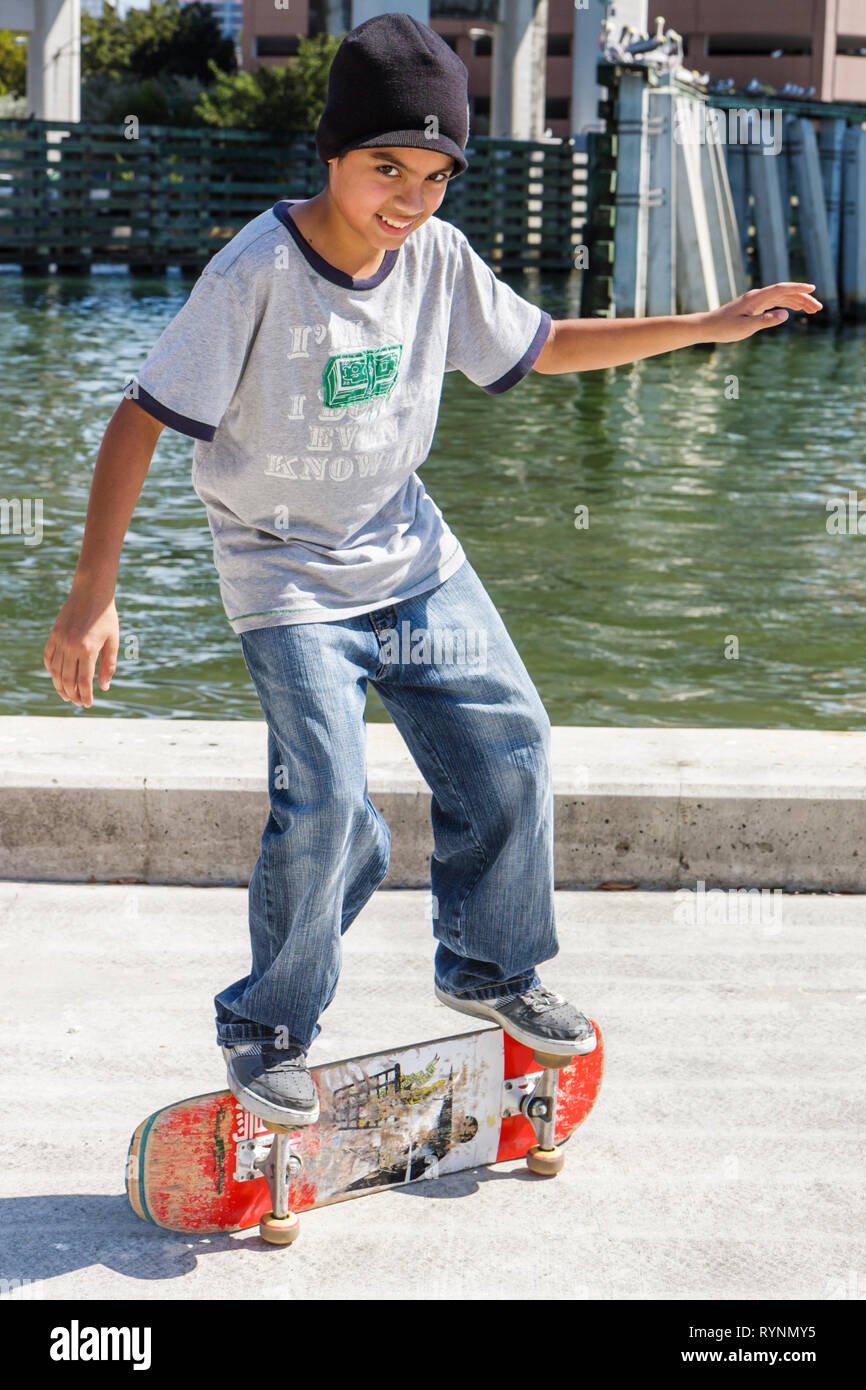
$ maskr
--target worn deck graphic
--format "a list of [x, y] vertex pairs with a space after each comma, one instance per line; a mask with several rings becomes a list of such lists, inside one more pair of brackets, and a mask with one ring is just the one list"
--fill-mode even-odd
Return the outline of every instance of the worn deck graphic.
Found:
[[[293, 1130], [292, 1143], [304, 1165], [288, 1196], [291, 1210], [297, 1212], [397, 1185], [523, 1156], [537, 1140], [531, 1123], [520, 1114], [502, 1119], [503, 1081], [541, 1071], [530, 1050], [493, 1028], [311, 1068], [320, 1096], [320, 1120]], [[208, 1232], [254, 1227], [272, 1206], [267, 1181], [252, 1162], [267, 1152], [274, 1138], [263, 1122], [244, 1109], [227, 1090], [187, 1099], [153, 1114], [136, 1129], [129, 1148], [126, 1183], [130, 1203], [138, 1215], [168, 1229]], [[600, 1088], [604, 1046], [597, 1026], [598, 1047], [586, 1057], [576, 1058], [560, 1070], [555, 1142], [561, 1143], [588, 1114]]]

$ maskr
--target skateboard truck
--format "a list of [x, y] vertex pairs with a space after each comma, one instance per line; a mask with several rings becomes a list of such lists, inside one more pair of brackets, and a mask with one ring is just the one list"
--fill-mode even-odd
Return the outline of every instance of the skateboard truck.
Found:
[[533, 1128], [539, 1142], [529, 1150], [526, 1156], [527, 1167], [535, 1173], [550, 1176], [557, 1174], [564, 1167], [565, 1154], [555, 1143], [555, 1128], [558, 1093], [558, 1070], [573, 1060], [569, 1057], [543, 1053], [535, 1051], [533, 1055], [536, 1062], [545, 1069], [541, 1072], [509, 1079], [503, 1084], [502, 1117], [523, 1114]]
[[[275, 1128], [272, 1136], [260, 1136], [254, 1140], [247, 1140], [238, 1146], [236, 1178], [242, 1181], [255, 1177], [260, 1173], [265, 1176], [271, 1196], [272, 1210], [262, 1216], [259, 1225], [260, 1234], [267, 1243], [278, 1245], [292, 1244], [300, 1233], [300, 1217], [288, 1209], [288, 1195], [290, 1185], [301, 1171], [302, 1159], [292, 1145], [291, 1137], [295, 1130]], [[266, 1142], [268, 1137], [272, 1139], [271, 1143]]]

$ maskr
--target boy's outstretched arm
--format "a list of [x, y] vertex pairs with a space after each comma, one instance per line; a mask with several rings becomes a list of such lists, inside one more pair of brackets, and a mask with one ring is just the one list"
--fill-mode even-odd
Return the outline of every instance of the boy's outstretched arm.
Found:
[[785, 322], [789, 309], [816, 313], [823, 305], [810, 294], [815, 285], [797, 282], [782, 282], [763, 288], [755, 288], [712, 311], [637, 319], [584, 319], [554, 320], [546, 343], [533, 368], [544, 374], [558, 374], [617, 366], [683, 347], [708, 342], [732, 342], [752, 336], [756, 331]]

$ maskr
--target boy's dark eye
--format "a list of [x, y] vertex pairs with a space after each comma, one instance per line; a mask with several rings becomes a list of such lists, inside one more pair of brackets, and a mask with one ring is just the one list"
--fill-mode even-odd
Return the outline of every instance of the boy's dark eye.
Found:
[[[438, 182], [446, 181], [451, 175], [445, 174], [437, 173], [428, 176], [429, 178]], [[376, 171], [381, 172], [391, 170], [399, 171], [396, 166], [388, 164], [383, 164], [376, 167]]]

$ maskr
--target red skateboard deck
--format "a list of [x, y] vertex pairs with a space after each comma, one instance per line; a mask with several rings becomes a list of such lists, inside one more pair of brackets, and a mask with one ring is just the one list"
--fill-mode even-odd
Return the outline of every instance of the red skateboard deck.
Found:
[[[497, 1027], [312, 1067], [321, 1103], [318, 1122], [291, 1130], [291, 1144], [303, 1166], [289, 1186], [289, 1208], [295, 1213], [393, 1186], [525, 1156], [539, 1141], [532, 1123], [523, 1113], [512, 1113], [544, 1070], [530, 1050]], [[235, 1231], [254, 1227], [273, 1206], [267, 1179], [253, 1163], [267, 1154], [274, 1138], [264, 1122], [243, 1108], [228, 1089], [187, 1099], [155, 1112], [136, 1129], [128, 1151], [126, 1187], [130, 1204], [139, 1217], [171, 1230], [197, 1232]], [[598, 1095], [603, 1072], [603, 1039], [596, 1024], [597, 1049], [559, 1068], [554, 1142], [559, 1146], [588, 1115]]]

